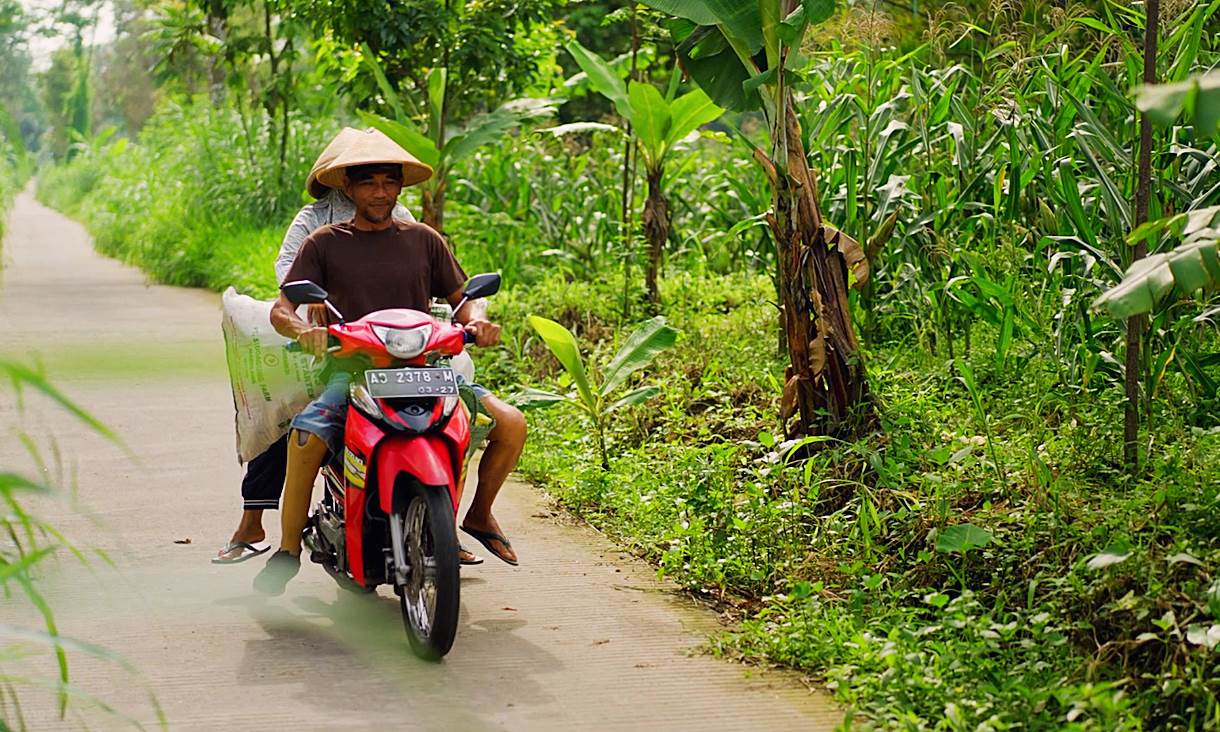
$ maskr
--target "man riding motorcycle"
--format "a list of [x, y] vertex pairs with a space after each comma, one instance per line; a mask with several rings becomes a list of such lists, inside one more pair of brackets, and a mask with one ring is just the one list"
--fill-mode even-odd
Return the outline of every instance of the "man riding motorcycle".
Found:
[[[428, 312], [431, 297], [445, 297], [455, 308], [461, 301], [466, 276], [442, 238], [427, 225], [397, 221], [391, 215], [402, 187], [429, 179], [433, 171], [378, 131], [368, 130], [317, 177], [323, 183], [343, 190], [357, 207], [352, 221], [322, 227], [307, 239], [284, 281], [311, 280], [329, 292], [330, 303], [350, 321], [372, 312], [390, 308], [407, 308]], [[299, 569], [302, 531], [306, 523], [313, 485], [327, 454], [342, 449], [350, 373], [335, 369], [323, 394], [294, 419], [289, 437], [287, 472], [281, 511], [282, 527], [281, 546], [255, 580], [255, 589], [266, 594], [280, 594]], [[516, 555], [491, 512], [494, 499], [519, 458], [526, 436], [526, 424], [521, 412], [473, 384], [482, 408], [497, 422], [480, 463], [476, 495], [460, 527], [501, 560], [516, 566]], [[295, 339], [303, 350], [320, 357], [327, 353], [327, 330], [298, 318], [295, 306], [281, 294], [271, 313], [272, 326], [284, 336]], [[499, 341], [500, 328], [486, 319], [480, 302], [467, 302], [455, 315], [481, 347], [493, 345]]]

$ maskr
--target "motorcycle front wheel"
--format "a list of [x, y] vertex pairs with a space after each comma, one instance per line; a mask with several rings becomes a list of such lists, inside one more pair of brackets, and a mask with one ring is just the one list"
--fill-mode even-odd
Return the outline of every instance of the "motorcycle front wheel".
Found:
[[413, 652], [423, 659], [436, 661], [449, 652], [455, 637], [459, 617], [460, 587], [458, 548], [453, 511], [448, 493], [415, 484], [407, 488], [402, 513], [396, 512], [391, 519], [402, 527], [403, 553], [407, 561], [406, 582], [397, 587], [405, 629]]

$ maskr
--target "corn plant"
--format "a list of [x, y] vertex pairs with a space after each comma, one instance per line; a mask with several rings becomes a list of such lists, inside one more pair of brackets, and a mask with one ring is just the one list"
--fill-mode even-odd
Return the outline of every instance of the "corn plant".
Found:
[[615, 398], [630, 376], [646, 367], [662, 352], [673, 346], [679, 331], [667, 325], [661, 316], [653, 318], [632, 333], [601, 374], [600, 381], [590, 377], [573, 334], [561, 324], [539, 316], [529, 316], [528, 321], [564, 368], [575, 387], [575, 392], [566, 394], [530, 388], [516, 394], [513, 401], [523, 408], [544, 407], [566, 402], [583, 411], [590, 421], [596, 434], [599, 457], [603, 470], [610, 470], [606, 441], [606, 430], [611, 416], [620, 409], [640, 404], [660, 393], [660, 388], [652, 385], [639, 387]]

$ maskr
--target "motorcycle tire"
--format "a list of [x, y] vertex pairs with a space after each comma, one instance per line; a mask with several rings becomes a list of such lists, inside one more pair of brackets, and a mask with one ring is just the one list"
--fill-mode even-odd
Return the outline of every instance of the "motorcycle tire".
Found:
[[[407, 585], [397, 587], [404, 625], [413, 653], [426, 660], [436, 661], [448, 653], [455, 638], [459, 616], [460, 586], [458, 548], [452, 504], [447, 493], [415, 484], [407, 488], [401, 514], [397, 512], [391, 517], [403, 527], [403, 552], [412, 566]], [[419, 572], [418, 567], [423, 567], [422, 579]]]

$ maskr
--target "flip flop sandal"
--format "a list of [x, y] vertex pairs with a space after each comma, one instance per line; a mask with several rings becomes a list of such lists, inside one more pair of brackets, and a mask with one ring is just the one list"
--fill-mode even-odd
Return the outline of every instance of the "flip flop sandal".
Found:
[[[269, 540], [255, 543], [239, 542], [231, 542], [224, 548], [220, 554], [210, 561], [214, 564], [233, 564], [240, 563], [261, 555], [270, 550], [271, 546]], [[223, 556], [232, 552], [239, 549], [238, 555], [230, 558]]]
[[501, 554], [494, 547], [491, 542], [495, 541], [501, 543], [506, 547], [511, 547], [511, 543], [504, 537], [500, 534], [473, 529], [462, 526], [460, 529], [480, 542], [485, 548], [488, 551], [502, 561], [512, 566], [518, 566], [518, 561], [512, 560]]
[[481, 557], [475, 555], [464, 547], [459, 544], [459, 553], [463, 552], [471, 556], [473, 559], [463, 559], [459, 558], [460, 565], [469, 566], [479, 565], [483, 564], [485, 560]]

